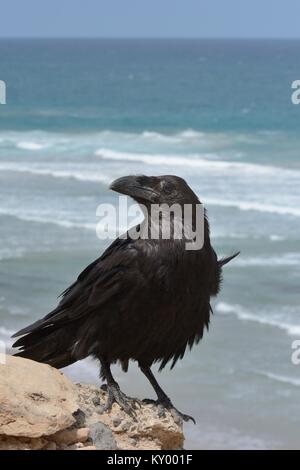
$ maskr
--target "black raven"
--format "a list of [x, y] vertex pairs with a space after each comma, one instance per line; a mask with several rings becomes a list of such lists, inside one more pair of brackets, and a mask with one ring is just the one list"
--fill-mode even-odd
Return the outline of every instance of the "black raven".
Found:
[[[63, 292], [61, 300], [57, 307], [42, 319], [17, 332], [13, 337], [22, 336], [12, 346], [22, 348], [16, 355], [42, 362], [58, 368], [67, 366], [90, 355], [99, 360], [101, 365], [101, 376], [107, 383], [108, 401], [104, 409], [108, 412], [115, 401], [128, 413], [134, 414], [134, 405], [126, 395], [122, 393], [111, 373], [110, 366], [118, 361], [126, 372], [130, 360], [137, 361], [138, 365], [153, 387], [157, 395], [157, 403], [160, 407], [174, 410], [185, 420], [194, 419], [175, 409], [170, 399], [160, 387], [150, 368], [153, 363], [160, 363], [160, 371], [171, 360], [171, 369], [178, 360], [183, 358], [187, 347], [199, 342], [209, 324], [211, 311], [210, 298], [219, 292], [222, 266], [239, 253], [219, 261], [210, 242], [208, 219], [204, 216], [203, 246], [199, 249], [186, 250], [186, 237], [176, 238], [173, 230], [169, 239], [145, 237], [132, 237], [128, 231], [127, 236], [117, 238], [102, 255], [87, 267], [73, 284]], [[176, 176], [149, 177], [141, 175], [120, 178], [112, 183], [111, 189], [131, 197], [144, 207], [145, 216], [150, 214], [152, 206], [165, 204], [169, 207], [175, 203], [181, 207], [188, 204], [194, 207], [201, 202], [184, 180]], [[146, 232], [151, 224], [151, 217], [146, 217], [137, 229]], [[169, 219], [173, 229], [176, 222], [176, 215]], [[195, 215], [191, 221], [194, 228]]]

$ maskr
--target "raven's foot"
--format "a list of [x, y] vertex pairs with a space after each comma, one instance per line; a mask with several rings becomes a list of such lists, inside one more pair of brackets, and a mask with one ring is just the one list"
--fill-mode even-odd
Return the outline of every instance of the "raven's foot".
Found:
[[175, 408], [170, 399], [166, 397], [167, 398], [164, 397], [156, 400], [146, 399], [142, 401], [147, 404], [153, 404], [157, 406], [158, 408], [158, 413], [159, 417], [165, 417], [165, 410], [169, 410], [172, 415], [175, 419], [179, 417], [184, 421], [187, 422], [191, 420], [195, 425], [196, 423], [195, 419], [191, 416], [184, 414]]
[[105, 405], [102, 410], [103, 413], [111, 411], [113, 403], [117, 403], [120, 407], [120, 408], [132, 418], [136, 421], [136, 412], [137, 406], [141, 406], [140, 401], [129, 397], [121, 391], [118, 384], [114, 383], [115, 384], [106, 385], [106, 384], [101, 387], [103, 390], [107, 391], [108, 396], [107, 401]]

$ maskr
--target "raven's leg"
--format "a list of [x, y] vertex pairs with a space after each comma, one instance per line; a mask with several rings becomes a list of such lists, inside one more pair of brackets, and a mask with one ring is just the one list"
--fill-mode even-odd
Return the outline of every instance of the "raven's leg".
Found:
[[103, 409], [103, 412], [107, 412], [111, 410], [113, 403], [117, 403], [120, 407], [123, 410], [129, 415], [135, 419], [135, 400], [131, 399], [124, 394], [120, 389], [119, 385], [114, 379], [111, 372], [110, 368], [110, 364], [104, 359], [100, 357], [101, 369], [101, 376], [106, 380], [108, 397], [107, 402]]
[[[188, 415], [182, 413], [175, 408], [172, 403], [170, 399], [162, 389], [155, 378], [150, 368], [150, 367], [139, 365], [140, 369], [147, 378], [151, 384], [157, 395], [157, 401], [154, 402], [159, 406], [160, 410], [159, 412], [162, 417], [164, 413], [164, 408], [174, 412], [178, 415], [185, 421], [192, 420], [196, 425], [195, 419]], [[145, 400], [151, 403], [151, 400]]]

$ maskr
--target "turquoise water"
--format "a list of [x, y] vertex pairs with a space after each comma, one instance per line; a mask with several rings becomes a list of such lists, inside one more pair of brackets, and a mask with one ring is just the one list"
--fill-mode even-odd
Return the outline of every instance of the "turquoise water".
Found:
[[[0, 336], [9, 344], [10, 333], [48, 312], [55, 305], [57, 296], [108, 243], [95, 237], [96, 209], [100, 202], [117, 202], [116, 196], [108, 191], [108, 184], [116, 177], [132, 173], [161, 174], [172, 173], [185, 177], [208, 209], [213, 243], [220, 256], [241, 249], [241, 256], [225, 269], [223, 291], [214, 302], [215, 313], [210, 330], [199, 347], [195, 348], [172, 372], [162, 372], [160, 380], [182, 410], [197, 417], [197, 426], [186, 424], [187, 448], [298, 448], [300, 367], [291, 363], [292, 342], [300, 337], [299, 287], [300, 179], [299, 137], [300, 107], [291, 104], [291, 82], [299, 78], [300, 41], [196, 41], [44, 40], [38, 41], [0, 40], [0, 78], [7, 84], [7, 103], [0, 108]], [[128, 376], [115, 369], [115, 374], [125, 390], [136, 395], [145, 396], [152, 393], [133, 366]], [[65, 371], [76, 380], [98, 382], [96, 364], [86, 360]]]

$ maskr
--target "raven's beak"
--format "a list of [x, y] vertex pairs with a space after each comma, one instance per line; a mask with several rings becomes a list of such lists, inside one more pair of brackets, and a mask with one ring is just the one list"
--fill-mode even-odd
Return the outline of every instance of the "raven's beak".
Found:
[[138, 201], [145, 201], [156, 202], [158, 194], [151, 186], [150, 181], [150, 177], [140, 176], [125, 176], [117, 179], [111, 183], [110, 188], [112, 190], [122, 194], [127, 195]]

